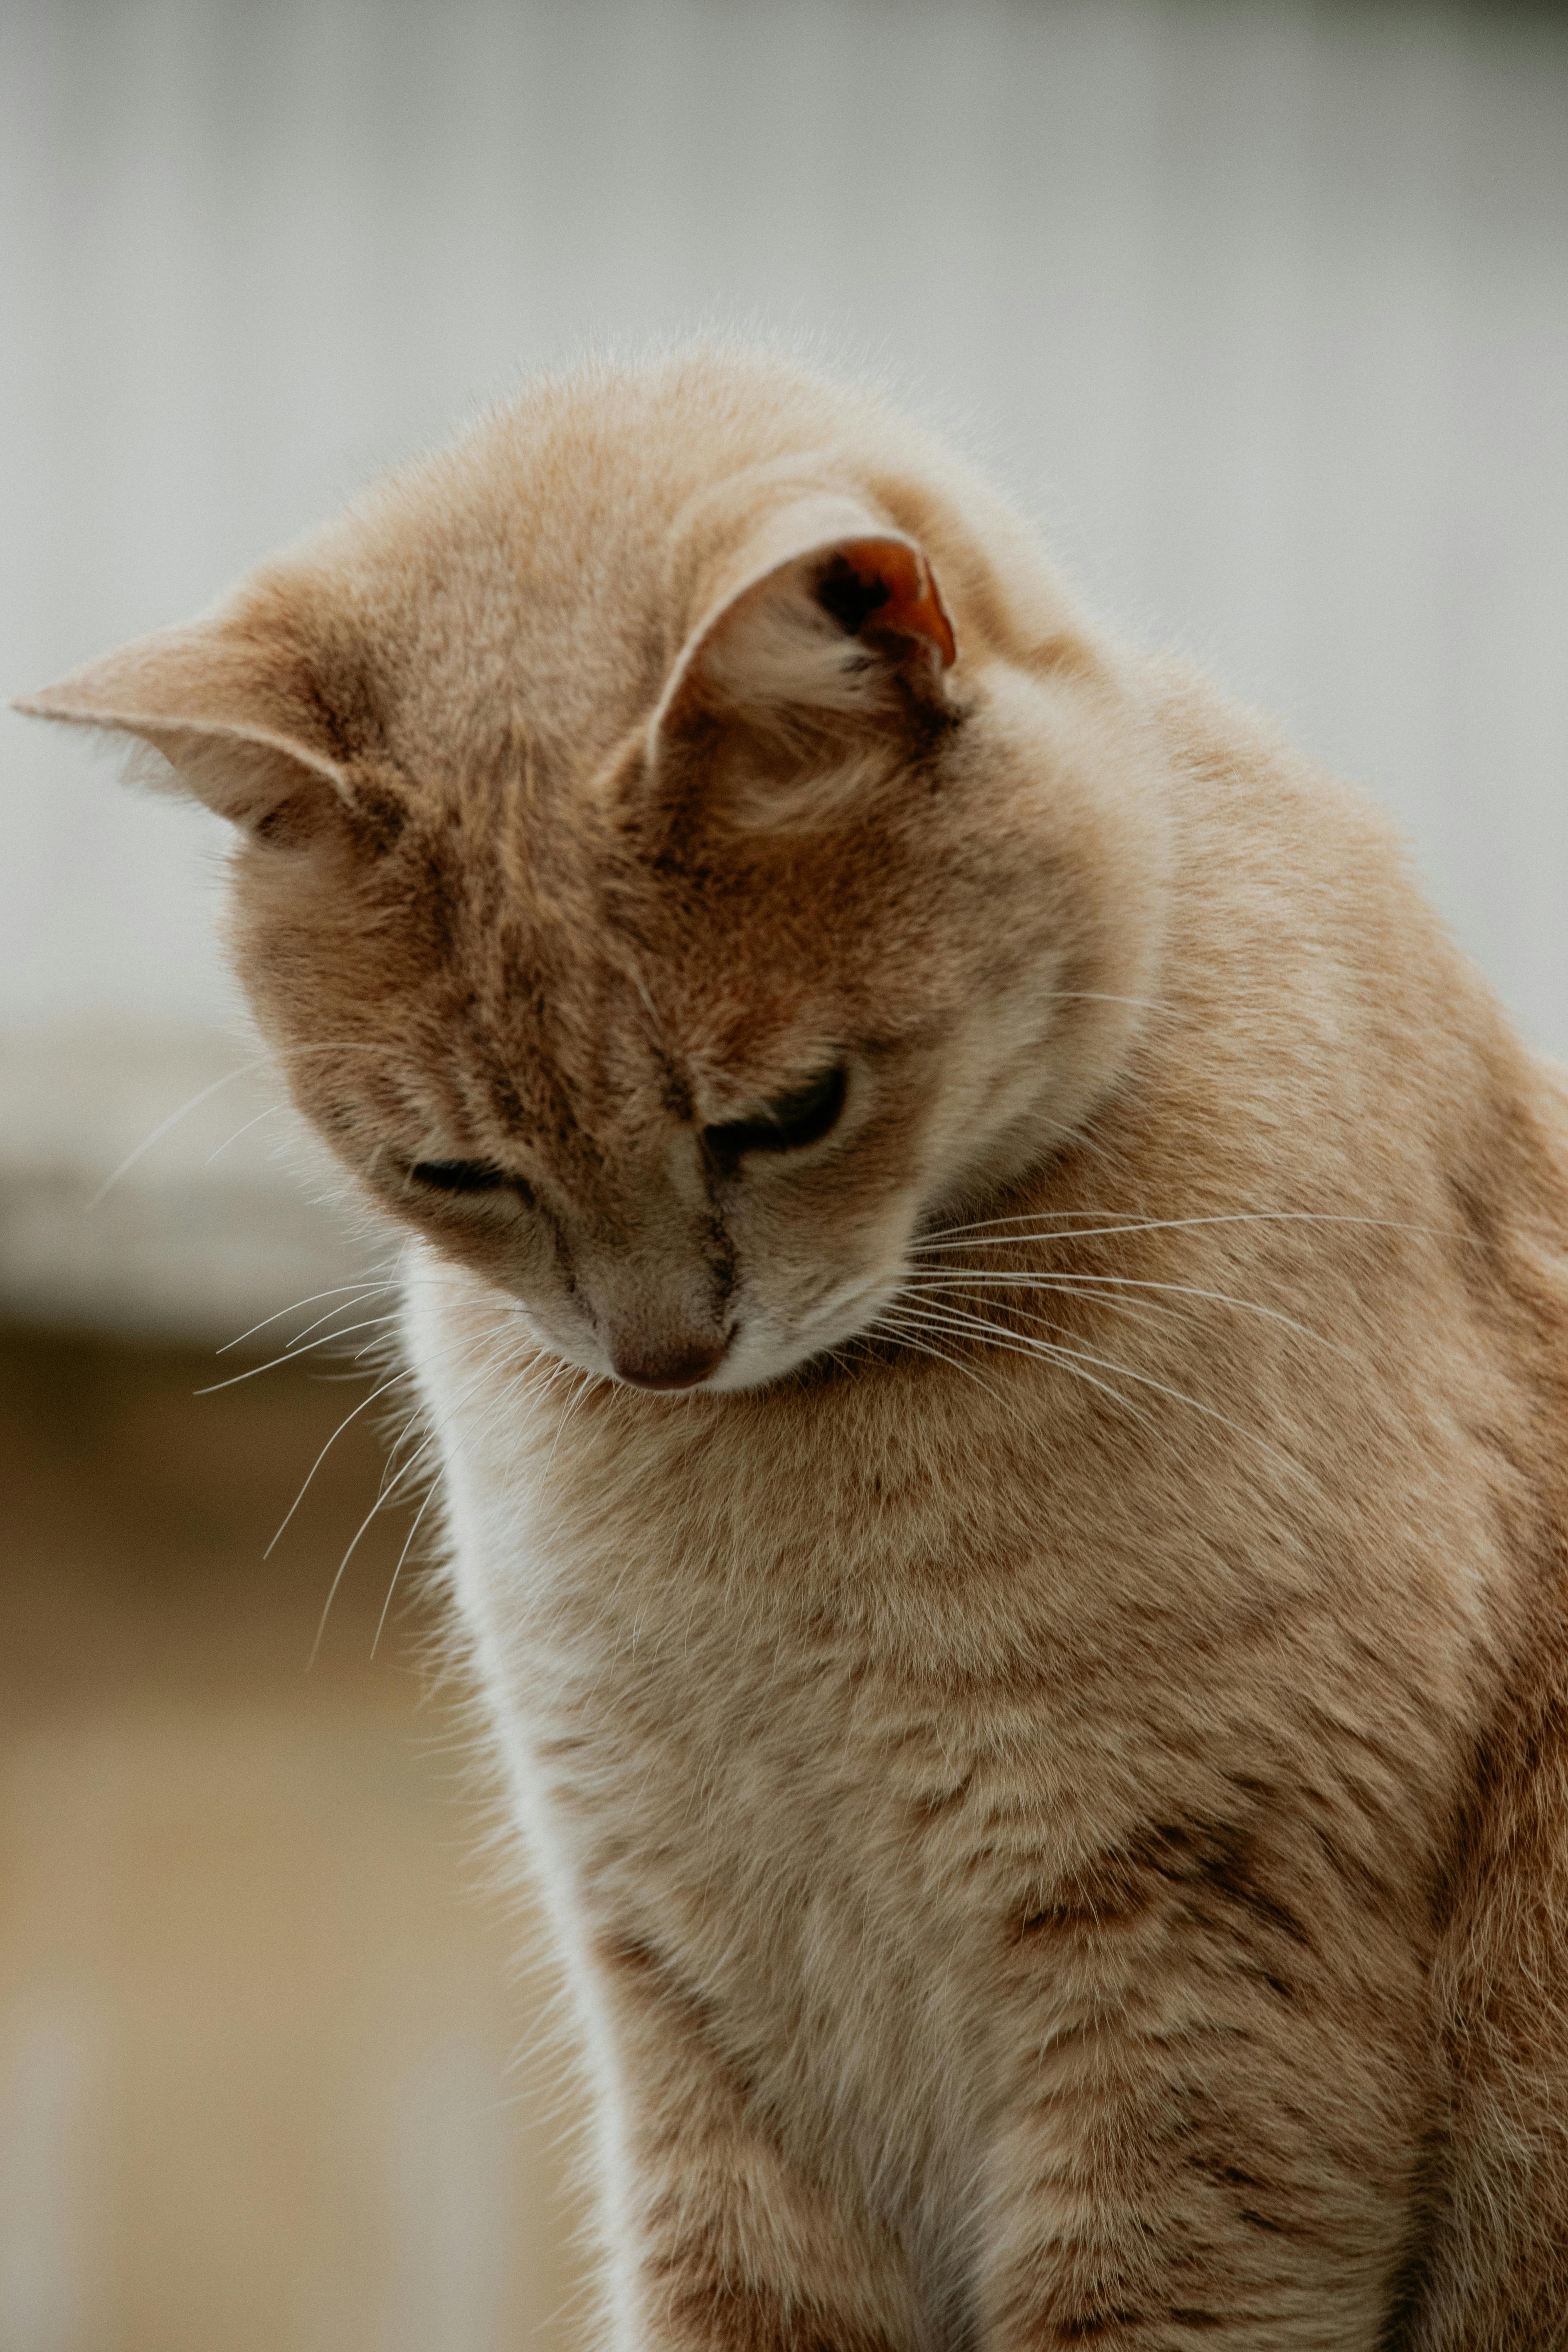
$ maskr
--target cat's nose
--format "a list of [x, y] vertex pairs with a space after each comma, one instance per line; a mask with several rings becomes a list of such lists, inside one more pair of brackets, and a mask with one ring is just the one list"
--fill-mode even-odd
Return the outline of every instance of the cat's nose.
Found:
[[617, 1377], [633, 1385], [650, 1390], [679, 1390], [700, 1384], [717, 1369], [726, 1351], [729, 1338], [714, 1340], [685, 1338], [667, 1342], [628, 1337], [611, 1343], [611, 1362]]

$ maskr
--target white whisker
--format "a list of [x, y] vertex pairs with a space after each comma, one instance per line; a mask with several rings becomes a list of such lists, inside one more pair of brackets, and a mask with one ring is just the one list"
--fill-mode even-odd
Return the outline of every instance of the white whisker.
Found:
[[[217, 1349], [215, 1352], [220, 1355], [230, 1350], [271, 1324], [324, 1297], [340, 1296], [349, 1292], [368, 1293], [379, 1288], [393, 1288], [395, 1284], [395, 1276], [378, 1279], [368, 1277], [363, 1281], [337, 1286], [310, 1295], [268, 1316]], [[317, 1327], [313, 1324], [306, 1327], [307, 1331]], [[318, 1322], [328, 1318], [322, 1316]]]
[[[1362, 1215], [1289, 1212], [1232, 1212], [1185, 1218], [1131, 1221], [1052, 1233], [1043, 1231], [970, 1240], [956, 1237], [967, 1233], [983, 1234], [983, 1227], [944, 1229], [942, 1233], [910, 1245], [916, 1252], [1014, 1246], [1031, 1242], [1060, 1242], [1149, 1232], [1168, 1231], [1242, 1223], [1302, 1223], [1350, 1225], [1414, 1233], [1448, 1239], [1468, 1238], [1455, 1230], [1434, 1228], [1405, 1222]], [[1016, 1223], [1019, 1219], [999, 1219], [986, 1223]]]
[[1015, 1417], [1021, 1419], [1005, 1397], [973, 1369], [932, 1345], [923, 1343], [910, 1335], [917, 1327], [911, 1324], [909, 1329], [899, 1328], [904, 1319], [893, 1310], [884, 1310], [867, 1328], [868, 1333], [880, 1333], [913, 1352], [925, 1354], [946, 1364], [973, 1381], [1006, 1409], [1015, 1412]]
[[545, 1467], [544, 1481], [548, 1481], [563, 1431], [588, 1388], [593, 1385], [598, 1376], [590, 1371], [584, 1370], [578, 1384], [563, 1410]]
[[[111, 1171], [85, 1206], [88, 1212], [97, 1207], [106, 1195], [140, 1160], [193, 1111], [235, 1080], [277, 1066], [274, 1055], [266, 1055], [230, 1069], [192, 1096], [153, 1129]], [[288, 1058], [296, 1059], [318, 1053], [382, 1050], [371, 1040], [324, 1041], [314, 1045], [288, 1048]]]
[[237, 1128], [208, 1154], [205, 1164], [209, 1166], [239, 1138], [264, 1120], [290, 1107], [286, 1102], [278, 1102], [268, 1106]]
[[1149, 1415], [1109, 1383], [1080, 1369], [1083, 1362], [1096, 1363], [1121, 1377], [1139, 1378], [1123, 1367], [1064, 1348], [1054, 1342], [1032, 1339], [1026, 1335], [1005, 1331], [978, 1317], [961, 1315], [958, 1310], [949, 1310], [944, 1318], [917, 1319], [917, 1328], [945, 1329], [952, 1337], [984, 1340], [984, 1344], [1005, 1352], [1015, 1352], [1057, 1363], [1106, 1395], [1147, 1427], [1155, 1427]]
[[368, 1406], [400, 1382], [414, 1377], [408, 1371], [399, 1371], [382, 1382], [341, 1422], [314, 1461], [288, 1511], [263, 1554], [263, 1559], [268, 1558], [286, 1529], [326, 1455], [345, 1430]]
[[[1047, 1286], [1058, 1298], [1079, 1300], [1156, 1330], [1173, 1321], [1191, 1321], [1195, 1318], [1183, 1309], [1147, 1300], [1130, 1301], [1077, 1289], [1065, 1280]], [[919, 1284], [903, 1285], [896, 1296], [928, 1306], [956, 1305], [978, 1309], [1006, 1305], [1009, 1313], [1026, 1321], [1042, 1323], [1046, 1328], [1065, 1330], [1070, 1327], [1054, 1323], [1042, 1314], [1032, 1312], [1015, 1301], [999, 1302], [958, 1287], [940, 1294], [928, 1291]]]
[[[986, 1273], [978, 1270], [956, 1274], [936, 1272], [921, 1275], [921, 1295], [928, 1295], [923, 1286], [931, 1286], [931, 1296], [941, 1286], [979, 1284], [988, 1286], [1072, 1290], [1075, 1286], [1110, 1286], [1162, 1292], [1216, 1303], [1274, 1320], [1291, 1331], [1333, 1351], [1352, 1365], [1359, 1360], [1352, 1352], [1279, 1310], [1197, 1286], [1158, 1282], [1152, 1279], [1074, 1272], [1070, 1276], [1029, 1272]], [[1079, 1289], [1076, 1295], [1090, 1295], [1088, 1289]]]
[[1052, 991], [1051, 1002], [1087, 1001], [1116, 1003], [1141, 1009], [1171, 1012], [1174, 1008], [1163, 1001], [1091, 991]]
[[[333, 1331], [329, 1331], [307, 1347], [297, 1341], [282, 1353], [264, 1363], [194, 1391], [195, 1396], [208, 1396], [246, 1381], [350, 1336], [357, 1331], [398, 1320], [400, 1309], [363, 1320]], [[324, 1316], [317, 1321], [329, 1320]]]
[[[1030, 1340], [1026, 1335], [1007, 1333], [992, 1343], [1028, 1352], [1034, 1349], [1076, 1365], [1089, 1363], [1162, 1394], [1217, 1423], [1247, 1442], [1258, 1446], [1295, 1476], [1305, 1476], [1301, 1467], [1254, 1430], [1249, 1430], [1212, 1406], [1146, 1373], [1078, 1349], [1062, 1348], [1058, 1343]], [[984, 1326], [983, 1318], [975, 1318], [974, 1322], [993, 1330], [996, 1328]]]
[[[396, 1490], [414, 1472], [420, 1461], [442, 1434], [441, 1427], [437, 1424], [430, 1427], [410, 1457], [394, 1469], [390, 1464], [384, 1476], [374, 1501], [354, 1532], [335, 1572], [324, 1603], [306, 1671], [310, 1671], [315, 1663], [333, 1601], [353, 1554], [368, 1528]], [[486, 1381], [492, 1378], [498, 1368], [498, 1358], [493, 1354], [487, 1354], [477, 1369], [473, 1379], [469, 1381], [461, 1393], [447, 1408], [447, 1412], [460, 1412], [463, 1406]], [[400, 1373], [375, 1393], [383, 1393], [386, 1386], [395, 1385], [397, 1379], [415, 1377], [410, 1373]], [[418, 1417], [416, 1412], [405, 1426], [405, 1435]], [[429, 1499], [428, 1495], [416, 1519], [416, 1528]], [[491, 1336], [500, 1339], [503, 1347], [505, 1343], [504, 1335], [496, 1334]], [[515, 1388], [514, 1382], [506, 1393], [512, 1393]], [[525, 1367], [522, 1378], [531, 1367]], [[380, 1625], [375, 1638], [379, 1639]], [[397, 1444], [404, 1443], [401, 1436]], [[385, 1613], [384, 1606], [383, 1622]]]
[[96, 1208], [109, 1192], [133, 1166], [191, 1112], [235, 1080], [267, 1066], [267, 1060], [263, 1059], [229, 1070], [190, 1097], [163, 1121], [116, 1166], [86, 1204], [89, 1211]]
[[382, 1608], [371, 1647], [370, 1658], [374, 1659], [395, 1591], [418, 1528], [430, 1504], [439, 1491], [438, 1484], [432, 1483], [421, 1502], [401, 1549]]

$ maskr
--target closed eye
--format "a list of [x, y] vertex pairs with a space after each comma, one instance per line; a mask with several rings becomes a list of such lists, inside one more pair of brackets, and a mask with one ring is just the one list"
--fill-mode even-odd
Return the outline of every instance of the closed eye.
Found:
[[453, 1160], [413, 1163], [406, 1171], [412, 1181], [429, 1189], [449, 1194], [467, 1194], [495, 1192], [509, 1187], [516, 1189], [516, 1181], [504, 1171], [489, 1162], [473, 1160]]
[[733, 1162], [747, 1152], [783, 1153], [802, 1149], [825, 1138], [836, 1127], [844, 1108], [847, 1093], [847, 1071], [840, 1064], [805, 1084], [777, 1097], [752, 1118], [709, 1126], [703, 1132], [709, 1150], [722, 1162]]

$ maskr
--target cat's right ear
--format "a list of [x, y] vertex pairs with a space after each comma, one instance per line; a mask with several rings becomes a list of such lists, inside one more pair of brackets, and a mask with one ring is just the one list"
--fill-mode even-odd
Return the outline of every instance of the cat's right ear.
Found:
[[733, 719], [784, 736], [903, 725], [913, 714], [937, 718], [949, 710], [946, 675], [957, 656], [953, 629], [929, 560], [919, 543], [847, 496], [819, 493], [794, 502], [770, 518], [732, 559], [673, 669], [648, 731], [649, 761], [692, 730]]
[[205, 617], [137, 640], [13, 705], [24, 713], [131, 736], [163, 754], [179, 785], [257, 839], [286, 846], [300, 846], [356, 805], [353, 745], [342, 710], [363, 704], [363, 689], [345, 692], [342, 677], [324, 678], [321, 654], [308, 646], [300, 629], [269, 605], [232, 600]]

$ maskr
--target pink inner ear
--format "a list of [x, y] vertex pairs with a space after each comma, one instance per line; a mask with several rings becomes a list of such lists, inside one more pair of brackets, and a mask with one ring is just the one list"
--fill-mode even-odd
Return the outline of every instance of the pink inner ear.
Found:
[[952, 665], [956, 652], [954, 635], [930, 570], [920, 551], [902, 541], [867, 539], [842, 542], [835, 552], [853, 572], [868, 600], [867, 628], [922, 639], [933, 648], [943, 670]]

